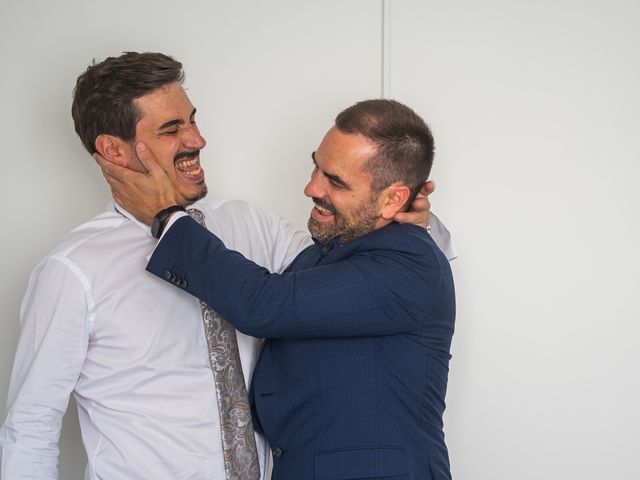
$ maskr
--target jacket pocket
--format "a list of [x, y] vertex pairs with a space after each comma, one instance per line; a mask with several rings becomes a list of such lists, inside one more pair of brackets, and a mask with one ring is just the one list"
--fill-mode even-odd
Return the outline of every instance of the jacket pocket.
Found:
[[320, 451], [315, 454], [314, 463], [314, 480], [407, 480], [411, 478], [405, 451], [402, 447], [386, 446], [379, 446], [375, 447], [365, 447]]

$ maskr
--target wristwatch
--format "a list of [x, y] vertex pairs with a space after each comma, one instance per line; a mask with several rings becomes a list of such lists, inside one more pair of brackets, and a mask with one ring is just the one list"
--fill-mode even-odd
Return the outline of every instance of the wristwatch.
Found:
[[151, 233], [155, 238], [159, 239], [163, 232], [170, 217], [173, 213], [177, 211], [181, 211], [185, 212], [186, 210], [183, 206], [179, 205], [174, 205], [169, 207], [162, 210], [156, 214], [152, 222], [151, 227]]

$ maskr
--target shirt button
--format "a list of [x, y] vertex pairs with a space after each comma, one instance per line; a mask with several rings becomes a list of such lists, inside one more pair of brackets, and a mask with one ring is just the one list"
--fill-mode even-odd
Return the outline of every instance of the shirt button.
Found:
[[279, 458], [283, 455], [283, 450], [279, 447], [277, 447], [273, 449], [273, 453], [274, 457]]

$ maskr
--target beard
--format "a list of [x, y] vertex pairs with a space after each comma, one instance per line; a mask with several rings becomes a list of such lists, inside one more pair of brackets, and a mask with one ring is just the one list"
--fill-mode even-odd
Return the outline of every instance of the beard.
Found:
[[190, 205], [203, 198], [207, 195], [208, 189], [204, 180], [203, 181], [199, 190], [196, 192], [181, 195], [184, 199], [187, 204], [182, 206]]
[[370, 199], [355, 209], [350, 211], [339, 212], [329, 203], [320, 199], [313, 198], [314, 203], [329, 210], [334, 214], [334, 218], [331, 224], [326, 225], [317, 221], [311, 216], [308, 221], [308, 228], [312, 236], [322, 244], [327, 245], [335, 238], [339, 236], [341, 244], [345, 244], [374, 230], [376, 223], [380, 216], [377, 210], [376, 199], [372, 195]]

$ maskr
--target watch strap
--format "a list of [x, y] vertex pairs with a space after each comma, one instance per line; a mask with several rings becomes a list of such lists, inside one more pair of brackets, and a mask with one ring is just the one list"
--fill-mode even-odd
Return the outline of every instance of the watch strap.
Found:
[[179, 205], [173, 205], [162, 210], [155, 215], [151, 227], [151, 233], [155, 238], [159, 239], [163, 232], [166, 226], [169, 219], [173, 213], [177, 211], [181, 211], [185, 212], [186, 210], [183, 206]]

